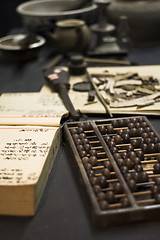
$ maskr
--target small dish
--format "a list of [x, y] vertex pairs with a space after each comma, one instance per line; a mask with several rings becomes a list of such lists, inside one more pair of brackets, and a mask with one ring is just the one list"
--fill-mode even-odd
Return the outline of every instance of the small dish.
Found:
[[46, 40], [42, 36], [30, 34], [17, 34], [13, 35], [10, 35], [0, 38], [0, 49], [4, 56], [10, 59], [19, 60], [26, 60], [31, 59], [37, 57], [38, 52], [41, 47], [45, 44]]

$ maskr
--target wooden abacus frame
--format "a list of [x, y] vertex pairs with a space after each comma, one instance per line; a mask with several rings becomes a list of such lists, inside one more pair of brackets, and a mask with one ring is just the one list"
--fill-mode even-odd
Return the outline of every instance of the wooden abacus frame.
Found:
[[[155, 199], [147, 199], [136, 201], [135, 197], [137, 196], [150, 194], [149, 189], [147, 193], [143, 192], [145, 191], [132, 193], [127, 184], [125, 179], [121, 172], [119, 167], [116, 162], [103, 137], [98, 128], [99, 125], [103, 125], [110, 124], [112, 121], [122, 119], [128, 119], [128, 117], [124, 118], [115, 118], [103, 120], [98, 120], [84, 121], [81, 123], [89, 122], [91, 125], [93, 131], [101, 144], [104, 151], [112, 165], [113, 169], [112, 175], [114, 172], [118, 180], [122, 185], [124, 190], [123, 194], [116, 194], [116, 198], [127, 196], [130, 202], [130, 206], [122, 208], [120, 203], [110, 204], [110, 208], [105, 210], [101, 209], [98, 202], [93, 188], [83, 164], [81, 158], [77, 149], [70, 131], [73, 128], [77, 128], [79, 122], [67, 122], [64, 127], [64, 140], [72, 155], [71, 159], [72, 161], [71, 163], [74, 168], [74, 171], [79, 178], [80, 182], [83, 186], [82, 188], [86, 194], [89, 200], [89, 204], [93, 217], [95, 221], [97, 226], [105, 226], [115, 224], [122, 224], [129, 223], [137, 221], [141, 221], [152, 220], [160, 219], [160, 204], [156, 203]], [[137, 118], [135, 119], [143, 118], [143, 119], [154, 133], [160, 143], [160, 138], [158, 134], [146, 117], [142, 116], [138, 117], [129, 117], [129, 119]], [[152, 178], [160, 175], [152, 174]], [[153, 154], [146, 154], [146, 156], [150, 156]], [[107, 181], [115, 182], [111, 179]], [[150, 184], [151, 182], [147, 183]], [[95, 169], [97, 168], [93, 167]]]

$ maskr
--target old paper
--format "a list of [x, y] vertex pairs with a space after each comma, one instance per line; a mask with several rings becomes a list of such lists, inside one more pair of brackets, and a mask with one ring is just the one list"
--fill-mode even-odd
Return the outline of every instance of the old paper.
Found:
[[61, 117], [66, 111], [66, 110], [62, 102], [57, 93], [40, 93], [36, 92], [38, 93], [5, 93], [1, 95], [0, 100], [0, 125], [30, 125], [53, 126], [59, 126], [60, 121]]

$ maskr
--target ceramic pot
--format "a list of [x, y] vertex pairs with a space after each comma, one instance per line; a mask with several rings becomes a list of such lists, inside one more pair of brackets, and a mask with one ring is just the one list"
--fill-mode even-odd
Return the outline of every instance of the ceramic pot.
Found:
[[57, 21], [56, 26], [54, 33], [49, 36], [51, 36], [59, 51], [64, 54], [75, 53], [84, 53], [88, 48], [90, 44], [91, 40], [90, 31], [89, 29], [83, 20], [71, 19], [67, 20]]

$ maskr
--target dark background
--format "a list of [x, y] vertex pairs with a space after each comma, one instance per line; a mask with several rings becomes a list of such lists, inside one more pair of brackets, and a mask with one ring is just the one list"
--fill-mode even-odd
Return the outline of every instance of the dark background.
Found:
[[16, 11], [16, 7], [20, 4], [26, 1], [20, 0], [3, 0], [1, 1], [0, 2], [0, 37], [4, 36], [13, 28], [18, 27], [22, 27], [22, 23], [21, 18], [17, 12]]
[[[0, 216], [0, 240], [66, 240], [137, 240], [160, 240], [160, 221], [150, 222], [151, 221], [118, 226], [107, 227], [104, 229], [98, 229], [93, 225], [89, 214], [85, 207], [85, 202], [79, 190], [79, 186], [73, 173], [70, 163], [70, 155], [65, 151], [67, 150], [62, 145], [57, 156], [44, 193], [35, 217], [18, 217]], [[42, 49], [38, 58], [24, 63], [9, 62], [0, 55], [0, 93], [7, 92], [25, 92], [39, 91], [45, 81], [42, 72], [42, 67], [47, 61], [46, 49]], [[9, 0], [3, 1], [0, 2], [0, 35], [3, 36], [16, 28], [21, 27], [21, 20], [14, 8], [23, 1]], [[160, 45], [154, 46], [137, 48], [133, 48], [129, 55], [124, 58], [124, 60], [129, 60], [139, 65], [149, 65], [160, 64]], [[160, 133], [159, 117], [149, 117], [149, 119], [158, 132]]]

